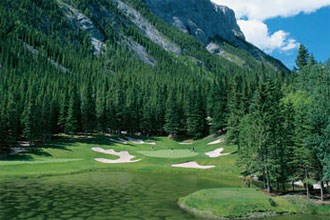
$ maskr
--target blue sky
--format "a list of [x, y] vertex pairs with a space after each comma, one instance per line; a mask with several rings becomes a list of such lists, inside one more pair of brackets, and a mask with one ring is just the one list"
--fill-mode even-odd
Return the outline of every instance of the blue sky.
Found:
[[[296, 16], [287, 18], [279, 18], [270, 19], [265, 21], [268, 27], [270, 32], [274, 32], [279, 29], [282, 29], [290, 33], [290, 36], [298, 42], [304, 44], [308, 48], [309, 52], [313, 54], [318, 61], [323, 62], [330, 58], [330, 7], [325, 7], [313, 13], [309, 14], [300, 13]], [[297, 52], [296, 49], [286, 53], [282, 53], [278, 51], [274, 51], [270, 54], [279, 59], [284, 63], [290, 68], [295, 64], [295, 60]]]
[[330, 0], [241, 0], [210, 0], [218, 5], [226, 5], [234, 10], [240, 27], [246, 37], [247, 41], [251, 42], [267, 53], [279, 59], [290, 68], [293, 68], [298, 48], [300, 43], [304, 44], [311, 53], [315, 56], [316, 60], [323, 62], [330, 58], [330, 29]]

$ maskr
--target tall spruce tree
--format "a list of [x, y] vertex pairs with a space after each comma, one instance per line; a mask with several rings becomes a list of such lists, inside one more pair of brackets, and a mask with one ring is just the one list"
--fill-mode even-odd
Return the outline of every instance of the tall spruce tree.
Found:
[[302, 67], [305, 67], [308, 63], [309, 54], [307, 49], [306, 48], [303, 44], [300, 44], [299, 51], [298, 49], [298, 54], [296, 60], [296, 65], [299, 71], [300, 70], [304, 68]]

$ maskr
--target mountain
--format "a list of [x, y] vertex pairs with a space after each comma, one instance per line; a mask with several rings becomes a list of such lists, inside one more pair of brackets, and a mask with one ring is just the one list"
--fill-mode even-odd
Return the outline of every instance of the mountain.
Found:
[[173, 0], [144, 0], [147, 5], [156, 15], [185, 33], [192, 35], [197, 39], [201, 41], [206, 45], [213, 41], [217, 38], [221, 38], [231, 43], [235, 43], [236, 39], [246, 40], [236, 21], [234, 11], [224, 6], [219, 6], [212, 3], [208, 0], [183, 0], [179, 1]]
[[[234, 11], [226, 7], [215, 5], [208, 0], [184, 0], [180, 1], [172, 0], [128, 0], [94, 1], [56, 0], [51, 2], [49, 9], [42, 6], [48, 4], [30, 0], [32, 5], [24, 4], [25, 0], [20, 5], [18, 10], [14, 8], [15, 3], [2, 3], [4, 10], [20, 12], [16, 18], [7, 18], [16, 20], [16, 24], [10, 24], [8, 34], [12, 33], [13, 29], [18, 25], [32, 31], [36, 31], [44, 34], [46, 38], [61, 38], [60, 43], [77, 47], [82, 41], [90, 41], [89, 45], [93, 50], [94, 55], [98, 56], [104, 53], [107, 48], [106, 44], [112, 41], [112, 43], [124, 45], [144, 62], [150, 65], [155, 65], [157, 61], [145, 44], [151, 44], [179, 56], [188, 56], [205, 64], [192, 50], [202, 50], [203, 55], [206, 50], [221, 57], [230, 62], [244, 68], [253, 68], [263, 63], [277, 71], [289, 72], [287, 68], [279, 61], [267, 55], [257, 48], [246, 41], [236, 21]], [[185, 34], [181, 34], [163, 22], [164, 21], [178, 29]], [[200, 44], [185, 36], [186, 33], [193, 36]], [[37, 15], [30, 9], [35, 5], [38, 11]], [[39, 49], [30, 47], [26, 43], [22, 46], [32, 49], [36, 49], [35, 53]], [[134, 39], [136, 35], [142, 35], [138, 39]], [[186, 44], [191, 41], [191, 45]]]
[[269, 56], [253, 45], [247, 42], [236, 21], [235, 14], [233, 10], [225, 6], [216, 5], [209, 0], [144, 0], [150, 9], [159, 17], [168, 23], [185, 33], [187, 33], [193, 36], [204, 44], [209, 52], [218, 54], [225, 57], [226, 56], [221, 45], [226, 42], [236, 47], [249, 52], [254, 57], [259, 60], [270, 63], [278, 70], [282, 70], [287, 72], [287, 68], [279, 61]]
[[[67, 133], [100, 131], [113, 132], [127, 131], [131, 133], [184, 135], [197, 138], [205, 136], [211, 131], [224, 130], [232, 120], [231, 111], [248, 112], [248, 106], [259, 83], [269, 78], [275, 78], [281, 82], [287, 70], [279, 61], [267, 56], [254, 46], [246, 42], [236, 23], [233, 11], [225, 7], [216, 6], [206, 1], [178, 1], [175, 8], [172, 1], [163, 1], [157, 6], [158, 1], [130, 0], [54, 0], [50, 1], [30, 0], [1, 0], [0, 7], [0, 152], [2, 146], [14, 146], [17, 140], [29, 140], [32, 144], [36, 140], [44, 140], [52, 134], [63, 132]], [[189, 7], [189, 2], [197, 3]]]

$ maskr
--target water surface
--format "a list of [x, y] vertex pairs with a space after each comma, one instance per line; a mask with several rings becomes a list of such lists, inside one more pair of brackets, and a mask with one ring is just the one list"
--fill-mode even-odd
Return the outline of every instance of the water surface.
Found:
[[[0, 219], [48, 219], [109, 219], [114, 220], [118, 219], [131, 220], [147, 219], [150, 220], [177, 220], [200, 219], [194, 217], [178, 208], [176, 202], [177, 198], [184, 196], [201, 189], [210, 188], [224, 187], [219, 180], [210, 180], [199, 177], [188, 175], [169, 174], [139, 173], [101, 171], [81, 174], [30, 179], [17, 179], [9, 181], [0, 181]], [[303, 220], [307, 219], [320, 220], [326, 218], [311, 216], [285, 216], [274, 218], [274, 220]]]
[[168, 174], [131, 173], [125, 172], [93, 172], [81, 174], [22, 180], [17, 180], [14, 182], [2, 182], [0, 185], [0, 219], [112, 219], [183, 219], [196, 219], [184, 212], [177, 207], [176, 202], [177, 198], [181, 197], [200, 189], [206, 188], [221, 187], [221, 185], [215, 181], [207, 180], [199, 177], [184, 175]]

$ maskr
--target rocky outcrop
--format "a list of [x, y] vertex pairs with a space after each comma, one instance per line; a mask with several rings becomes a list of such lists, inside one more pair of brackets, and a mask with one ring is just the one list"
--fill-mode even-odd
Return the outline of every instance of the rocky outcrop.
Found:
[[129, 49], [135, 52], [140, 59], [142, 61], [145, 63], [150, 65], [153, 66], [157, 63], [156, 59], [149, 54], [144, 47], [135, 41], [134, 41], [130, 38], [126, 37], [128, 38], [125, 38], [125, 44], [127, 45]]
[[70, 5], [60, 0], [57, 0], [58, 3], [60, 7], [61, 7], [64, 14], [67, 18], [81, 29], [87, 32], [90, 36], [90, 40], [92, 47], [93, 45], [94, 53], [95, 55], [99, 55], [101, 54], [103, 50], [105, 50], [106, 46], [104, 42], [105, 40], [105, 36], [98, 30], [90, 19], [84, 14], [77, 9]]
[[239, 38], [244, 40], [245, 38], [236, 21], [235, 15], [234, 11], [224, 6], [219, 6], [212, 3], [208, 0], [145, 0], [146, 3], [151, 10], [158, 16], [167, 22], [173, 25], [184, 32], [194, 36], [205, 44], [206, 44], [219, 37], [227, 41], [232, 42]]
[[146, 35], [149, 39], [163, 48], [168, 51], [170, 51], [178, 55], [182, 52], [179, 46], [172, 42], [168, 39], [162, 34], [149, 22], [135, 9], [122, 1], [118, 0], [113, 0], [117, 5], [118, 9], [120, 10]]
[[258, 48], [246, 41], [244, 35], [238, 26], [234, 11], [226, 6], [221, 6], [213, 4], [210, 0], [143, 0], [151, 10], [155, 14], [162, 19], [185, 33], [190, 34], [203, 43], [209, 52], [217, 54], [227, 59], [230, 56], [224, 56], [224, 54], [221, 50], [221, 45], [225, 42], [230, 44], [235, 47], [242, 49], [250, 53], [256, 59], [270, 64], [273, 68], [284, 72], [288, 72], [288, 70], [281, 62], [266, 54]]

